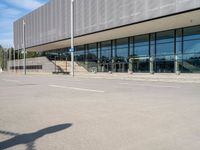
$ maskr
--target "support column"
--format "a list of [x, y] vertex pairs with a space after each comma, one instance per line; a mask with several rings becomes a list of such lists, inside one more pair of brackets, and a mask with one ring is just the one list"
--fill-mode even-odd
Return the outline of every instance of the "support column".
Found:
[[26, 75], [26, 54], [25, 41], [25, 20], [23, 20], [23, 46], [24, 60], [24, 75]]
[[176, 54], [175, 59], [175, 73], [178, 75], [180, 75], [180, 71], [179, 67], [178, 56]]
[[154, 58], [152, 57], [150, 57], [150, 74], [154, 74]]
[[129, 73], [133, 73], [133, 58], [130, 58], [129, 61], [129, 68], [128, 66], [129, 70]]
[[14, 63], [14, 72], [16, 72], [16, 64], [15, 51], [16, 53], [15, 49], [14, 47], [13, 54], [14, 52], [13, 57], [14, 61], [13, 59]]
[[74, 76], [74, 0], [71, 0], [71, 51], [70, 49], [71, 53], [71, 72], [70, 73], [73, 78]]
[[18, 45], [18, 70], [17, 68], [18, 72], [20, 72], [20, 50]]
[[11, 54], [12, 56], [11, 50], [12, 49], [8, 48], [8, 58], [9, 62], [8, 60], [8, 65], [9, 69], [8, 67], [9, 73], [11, 71], [10, 66], [11, 68], [11, 61], [12, 57]]

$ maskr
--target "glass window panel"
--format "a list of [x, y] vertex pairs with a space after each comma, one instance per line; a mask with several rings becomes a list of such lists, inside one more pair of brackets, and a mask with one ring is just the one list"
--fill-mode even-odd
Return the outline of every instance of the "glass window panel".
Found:
[[169, 30], [171, 31], [166, 31], [157, 33], [156, 36], [157, 42], [156, 40], [157, 44], [166, 43], [173, 43], [174, 41], [174, 30]]
[[100, 52], [101, 47], [100, 49], [101, 44], [100, 43], [96, 43], [98, 44], [98, 59], [102, 58], [101, 57], [101, 50]]
[[155, 51], [156, 45], [155, 47], [156, 43], [155, 44], [156, 40], [155, 33], [152, 34], [150, 34], [150, 55], [151, 57], [155, 57]]
[[134, 56], [138, 57], [143, 56], [149, 56], [149, 35], [144, 35], [140, 36], [136, 36], [134, 42], [135, 40], [134, 47]]
[[174, 31], [167, 31], [163, 32], [157, 33], [156, 40], [156, 56], [163, 55], [170, 55], [174, 54]]
[[187, 40], [200, 39], [200, 26], [194, 26], [196, 27], [192, 27], [184, 28], [184, 40]]
[[173, 73], [174, 71], [174, 61], [160, 60], [162, 61], [156, 60], [156, 66], [155, 71], [158, 73]]
[[117, 39], [116, 41], [116, 45], [117, 49], [124, 48], [128, 48], [128, 38], [125, 38], [121, 39]]
[[115, 58], [116, 56], [116, 40], [112, 40], [112, 57]]
[[183, 55], [183, 61], [181, 65], [181, 71], [185, 73], [200, 73], [200, 54], [185, 54], [187, 55]]
[[184, 41], [184, 47], [183, 51], [185, 54], [188, 53], [200, 53], [200, 39], [198, 40], [196, 40]]
[[45, 56], [49, 57], [48, 58], [48, 59], [53, 60], [66, 60], [66, 58], [69, 62], [71, 58], [71, 57], [70, 53], [68, 49], [69, 48], [65, 48], [63, 49], [53, 50], [45, 52]]
[[132, 71], [135, 72], [147, 72], [145, 73], [149, 72], [149, 59], [137, 58], [139, 59], [134, 59], [132, 62]]
[[132, 37], [130, 37], [130, 41], [129, 45], [130, 43], [129, 49], [130, 47], [130, 54], [128, 55], [133, 56], [134, 52], [134, 48], [133, 50], [134, 44], [134, 38]]
[[90, 44], [88, 45], [87, 56], [87, 61], [97, 61], [97, 45], [95, 42], [94, 44]]
[[189, 53], [187, 54], [192, 53], [200, 53], [200, 26], [196, 26], [196, 27], [185, 28], [184, 30], [183, 45], [183, 53], [185, 54]]
[[111, 41], [104, 41], [106, 42], [101, 42], [101, 60], [104, 61], [111, 61]]
[[162, 44], [157, 44], [156, 47], [156, 54], [157, 56], [162, 55], [170, 55], [174, 54], [174, 43], [164, 43]]
[[120, 39], [116, 40], [116, 55], [117, 57], [122, 59], [123, 60], [127, 61], [128, 57], [128, 46], [129, 48], [128, 43], [128, 38], [123, 38], [125, 39]]
[[172, 31], [167, 31], [156, 33], [156, 54], [155, 67], [155, 71], [159, 73], [170, 73], [174, 72], [174, 53], [175, 39], [174, 34], [175, 30], [170, 30]]
[[183, 37], [182, 39], [183, 36], [182, 29], [177, 29], [176, 32], [176, 54], [180, 54], [178, 55], [182, 54], [182, 48], [183, 50], [182, 42]]
[[85, 46], [83, 45], [81, 46], [77, 46], [75, 49], [75, 54], [74, 52], [75, 56], [75, 60], [78, 61], [85, 61]]
[[142, 46], [150, 45], [149, 44], [149, 35], [142, 35], [140, 36], [136, 36], [134, 40], [135, 40], [135, 47]]

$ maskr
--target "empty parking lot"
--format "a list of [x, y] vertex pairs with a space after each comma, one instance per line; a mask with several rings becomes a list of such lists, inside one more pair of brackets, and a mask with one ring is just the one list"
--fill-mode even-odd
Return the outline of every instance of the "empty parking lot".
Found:
[[27, 75], [29, 76], [17, 75], [0, 74], [0, 149], [20, 149], [38, 150], [42, 149], [55, 150], [55, 149], [62, 150], [64, 149], [69, 150], [199, 150], [200, 144], [200, 85], [193, 83], [172, 83], [144, 81], [132, 81], [116, 79], [112, 80], [102, 79], [86, 78], [62, 76]]

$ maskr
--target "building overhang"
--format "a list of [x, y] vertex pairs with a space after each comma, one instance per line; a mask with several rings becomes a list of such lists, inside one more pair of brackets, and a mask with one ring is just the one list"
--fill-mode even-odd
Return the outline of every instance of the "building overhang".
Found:
[[[183, 13], [165, 17], [163, 17], [142, 22], [120, 27], [107, 30], [100, 32], [93, 33], [77, 37], [74, 38], [75, 46], [77, 45], [81, 45], [90, 43], [94, 43], [96, 42], [109, 40], [133, 36], [156, 32], [173, 29], [191, 26], [200, 25], [200, 9], [197, 10]], [[64, 39], [66, 40], [62, 40], [55, 42], [49, 43], [29, 48], [26, 49], [29, 51], [44, 51], [63, 48], [68, 47], [70, 47], [70, 39]]]

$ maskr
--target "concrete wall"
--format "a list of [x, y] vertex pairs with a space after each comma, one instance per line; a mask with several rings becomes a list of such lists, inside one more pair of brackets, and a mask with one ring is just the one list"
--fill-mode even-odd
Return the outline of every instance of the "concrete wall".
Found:
[[[78, 36], [95, 32], [116, 27], [138, 22], [155, 18], [189, 10], [197, 8], [200, 8], [200, 0], [75, 0], [75, 36]], [[15, 49], [21, 49], [23, 41], [22, 40], [22, 31], [23, 27], [22, 20], [25, 19], [26, 25], [26, 48], [31, 47], [43, 44], [60, 40], [66, 39], [70, 37], [70, 0], [50, 0], [48, 3], [25, 16], [14, 22], [14, 43]]]
[[[45, 57], [38, 57], [36, 58], [30, 58], [26, 59], [26, 64], [27, 66], [42, 65], [42, 69], [27, 69], [28, 72], [54, 72], [55, 70], [55, 65]], [[22, 59], [18, 60], [15, 61], [15, 66], [18, 66], [18, 62], [20, 67], [21, 66], [25, 65], [24, 64], [24, 60]], [[14, 61], [8, 61], [8, 71], [10, 67], [14, 67]], [[23, 69], [18, 70], [21, 71], [23, 71]]]

